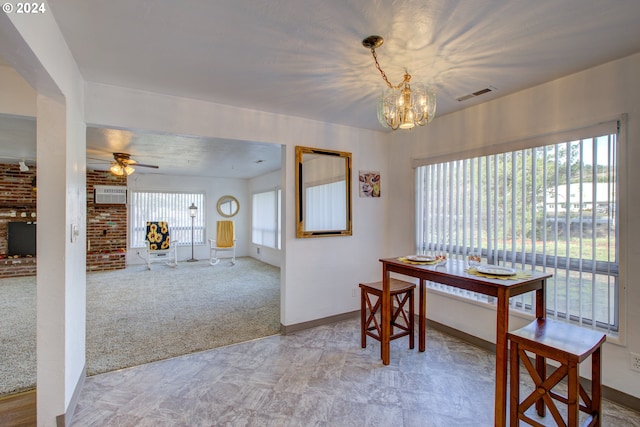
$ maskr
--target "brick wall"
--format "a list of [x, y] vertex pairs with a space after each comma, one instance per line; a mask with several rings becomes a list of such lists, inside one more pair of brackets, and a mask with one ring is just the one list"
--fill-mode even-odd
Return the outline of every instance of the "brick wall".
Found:
[[29, 276], [36, 276], [36, 258], [18, 258], [16, 259], [0, 259], [0, 278]]
[[[101, 271], [123, 269], [126, 265], [127, 219], [127, 205], [94, 205], [94, 185], [126, 185], [126, 177], [117, 177], [106, 171], [87, 171], [87, 271]], [[0, 278], [36, 275], [36, 260], [32, 258], [7, 259], [7, 224], [11, 221], [36, 221], [36, 192], [32, 186], [36, 173], [36, 167], [31, 165], [29, 171], [21, 172], [18, 165], [0, 164]]]
[[18, 165], [0, 164], [0, 278], [35, 275], [36, 271], [35, 259], [29, 258], [6, 259], [8, 251], [8, 223], [16, 221], [36, 221], [36, 192], [33, 187], [36, 171], [35, 166], [29, 166], [30, 171], [21, 172]]
[[87, 271], [98, 271], [122, 269], [126, 267], [127, 223], [127, 205], [95, 205], [94, 200], [94, 186], [99, 185], [126, 186], [127, 182], [126, 177], [118, 177], [107, 171], [93, 171], [87, 170]]

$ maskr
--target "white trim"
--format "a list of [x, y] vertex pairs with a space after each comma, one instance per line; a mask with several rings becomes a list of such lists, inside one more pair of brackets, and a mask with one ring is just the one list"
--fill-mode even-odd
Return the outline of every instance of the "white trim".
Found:
[[591, 126], [539, 135], [533, 137], [479, 147], [475, 149], [438, 156], [412, 159], [411, 164], [413, 169], [422, 166], [447, 162], [491, 155], [548, 145], [555, 144], [559, 141], [572, 141], [587, 138], [599, 133], [604, 134], [613, 134], [618, 132], [618, 120], [610, 120]]

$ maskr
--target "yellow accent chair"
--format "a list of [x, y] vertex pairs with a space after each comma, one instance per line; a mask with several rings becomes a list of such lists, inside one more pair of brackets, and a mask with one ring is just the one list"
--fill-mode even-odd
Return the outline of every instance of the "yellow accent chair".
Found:
[[164, 221], [146, 221], [146, 234], [145, 238], [146, 248], [146, 259], [147, 267], [150, 271], [152, 262], [163, 262], [170, 266], [177, 267], [177, 253], [176, 249], [177, 241], [171, 239], [168, 223]]
[[219, 263], [221, 259], [218, 256], [218, 252], [226, 251], [232, 253], [231, 265], [235, 265], [235, 250], [236, 246], [235, 227], [234, 222], [230, 220], [225, 220], [221, 221], [217, 221], [216, 239], [209, 239], [210, 247], [210, 264], [215, 265]]

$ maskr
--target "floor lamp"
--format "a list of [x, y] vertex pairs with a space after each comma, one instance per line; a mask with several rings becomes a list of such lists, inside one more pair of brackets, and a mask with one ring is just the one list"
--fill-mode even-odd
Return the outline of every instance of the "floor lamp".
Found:
[[190, 205], [189, 210], [192, 224], [191, 243], [192, 254], [191, 259], [188, 259], [187, 262], [194, 262], [198, 260], [194, 258], [194, 224], [195, 218], [197, 214], [198, 209], [192, 201], [191, 207]]

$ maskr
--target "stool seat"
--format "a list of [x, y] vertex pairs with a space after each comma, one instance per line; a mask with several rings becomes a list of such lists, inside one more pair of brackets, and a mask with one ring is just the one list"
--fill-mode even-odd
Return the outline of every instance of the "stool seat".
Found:
[[515, 342], [523, 343], [536, 349], [535, 353], [558, 361], [557, 357], [579, 363], [583, 361], [606, 341], [606, 335], [600, 332], [579, 327], [570, 324], [549, 319], [537, 319], [524, 327], [508, 334], [509, 339]]
[[[409, 336], [409, 348], [414, 349], [414, 296], [415, 284], [397, 279], [391, 278], [389, 282], [390, 288], [390, 296], [392, 299], [391, 328], [390, 341], [405, 336]], [[382, 335], [380, 317], [381, 302], [383, 283], [382, 281], [368, 283], [360, 283], [361, 293], [361, 344], [362, 348], [366, 348], [366, 338], [368, 336], [380, 341]], [[371, 296], [378, 297], [373, 303]], [[392, 304], [394, 299], [397, 305]], [[408, 313], [405, 308], [408, 304]], [[398, 332], [393, 331], [398, 328]]]
[[[510, 387], [510, 426], [517, 426], [520, 420], [535, 426], [542, 425], [524, 414], [535, 403], [540, 416], [544, 416], [544, 404], [548, 408], [557, 424], [561, 426], [577, 426], [579, 410], [590, 415], [584, 424], [590, 426], [601, 426], [601, 347], [606, 339], [606, 334], [550, 319], [537, 319], [523, 327], [506, 335], [511, 344], [510, 371], [511, 378]], [[519, 361], [521, 360], [534, 381], [535, 390], [520, 403], [519, 390]], [[592, 363], [592, 379], [591, 396], [587, 393], [579, 382], [579, 365], [590, 355]], [[561, 364], [552, 374], [547, 376], [544, 358], [553, 359]], [[567, 376], [567, 396], [563, 396], [551, 390]], [[567, 404], [567, 424], [563, 419], [552, 399]], [[527, 355], [527, 351], [536, 355], [536, 368], [532, 364]]]
[[[406, 292], [412, 289], [415, 289], [416, 285], [412, 283], [397, 279], [391, 277], [390, 282], [390, 294], [393, 295]], [[382, 292], [383, 284], [381, 280], [377, 282], [367, 283], [361, 283], [359, 288], [366, 288], [370, 292]]]

